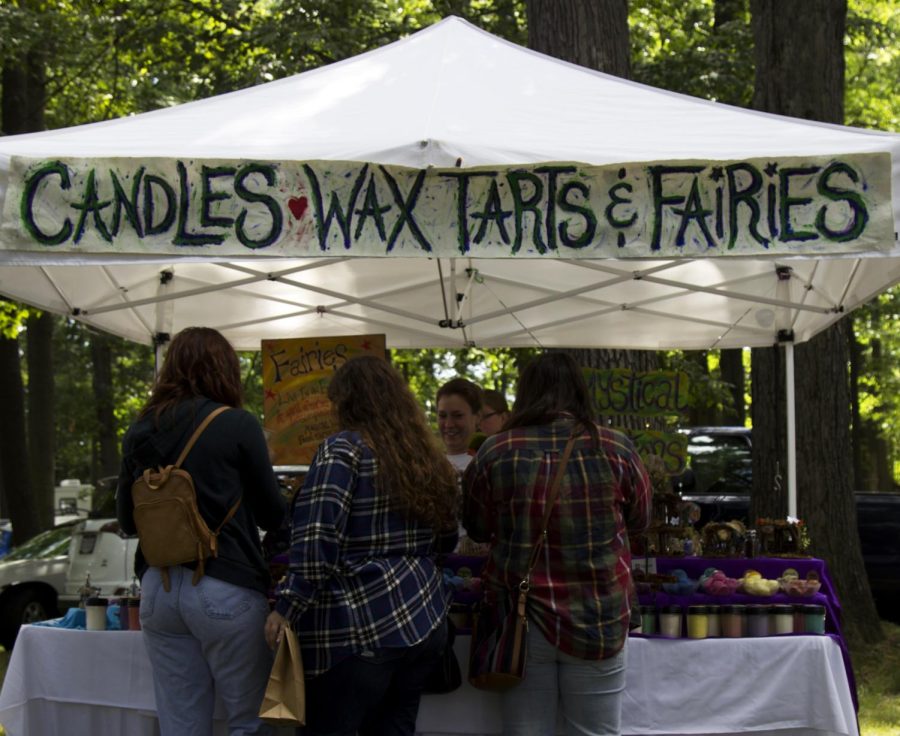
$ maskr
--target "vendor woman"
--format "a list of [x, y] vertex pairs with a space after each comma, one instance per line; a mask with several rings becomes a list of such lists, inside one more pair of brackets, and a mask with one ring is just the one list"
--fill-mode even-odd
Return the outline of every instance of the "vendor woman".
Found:
[[437, 406], [438, 428], [446, 450], [448, 459], [461, 474], [471, 461], [474, 453], [470, 452], [470, 442], [477, 429], [479, 417], [482, 407], [482, 392], [479, 386], [463, 378], [455, 378], [444, 384], [437, 392]]

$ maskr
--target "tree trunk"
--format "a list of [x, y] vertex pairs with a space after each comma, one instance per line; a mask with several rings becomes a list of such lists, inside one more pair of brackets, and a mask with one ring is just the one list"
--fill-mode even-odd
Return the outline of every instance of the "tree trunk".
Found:
[[[827, 561], [843, 606], [845, 634], [855, 644], [875, 642], [883, 637], [864, 569], [857, 531], [852, 481], [847, 334], [846, 319], [795, 350], [797, 446], [798, 512], [808, 525], [815, 552]], [[798, 0], [751, 0], [756, 64], [754, 108], [824, 122], [843, 123], [843, 96], [844, 74], [843, 39], [847, 8], [846, 0], [821, 0], [815, 4]], [[770, 484], [771, 475], [762, 474], [776, 462], [768, 457], [783, 458], [780, 442], [766, 447], [769, 439], [779, 436], [784, 414], [764, 396], [764, 378], [776, 361], [772, 355], [773, 350], [754, 350], [753, 374], [754, 426], [754, 507], [752, 515], [784, 516], [773, 511], [784, 508], [784, 492]]]
[[745, 391], [745, 380], [742, 349], [724, 349], [720, 351], [720, 367], [721, 379], [728, 384], [732, 402], [731, 407], [727, 407], [723, 413], [723, 423], [727, 425], [740, 426], [745, 425], [746, 415], [744, 395]]
[[869, 490], [873, 488], [878, 491], [889, 492], [896, 490], [894, 486], [893, 470], [891, 464], [890, 452], [891, 448], [890, 444], [881, 434], [876, 434], [872, 441], [872, 462], [874, 470], [874, 482], [864, 487], [856, 486], [855, 490]]
[[715, 0], [714, 7], [714, 28], [719, 29], [729, 23], [739, 20], [741, 14], [745, 7], [746, 0]]
[[527, 0], [526, 9], [528, 20], [528, 42], [530, 48], [566, 61], [628, 79], [630, 75], [630, 55], [627, 0]]
[[[713, 426], [718, 424], [717, 407], [710, 402], [703, 405], [693, 405], [689, 407], [687, 419], [689, 426]], [[709, 351], [690, 350], [683, 353], [685, 360], [697, 366], [698, 375], [702, 375], [707, 381], [709, 377]]]
[[842, 124], [844, 120], [844, 69], [843, 40], [847, 9], [846, 0], [821, 0], [811, 3], [806, 0], [751, 0], [752, 21], [755, 45], [756, 75], [753, 103], [755, 109], [806, 119]]
[[749, 520], [752, 524], [756, 518], [784, 518], [787, 514], [786, 479], [786, 459], [787, 455], [786, 430], [784, 361], [782, 347], [752, 348], [751, 393], [752, 397], [751, 410], [753, 433], [752, 474], [753, 481]]
[[2, 97], [0, 97], [0, 112], [2, 116], [3, 132], [8, 135], [40, 131], [45, 129], [44, 111], [46, 102], [46, 84], [43, 52], [32, 50], [23, 54], [20, 64], [14, 59], [7, 62], [2, 71]]
[[855, 497], [853, 493], [849, 423], [849, 385], [846, 366], [848, 357], [847, 344], [848, 321], [845, 317], [837, 324], [796, 349], [798, 366], [804, 366], [800, 381], [796, 381], [798, 482], [798, 514], [806, 521], [816, 554], [826, 560], [844, 609], [844, 630], [848, 640], [858, 643], [879, 641], [883, 636], [864, 568], [857, 530]]
[[98, 479], [118, 474], [119, 469], [119, 458], [114, 409], [112, 370], [112, 354], [109, 336], [94, 331], [91, 336], [92, 384], [97, 423], [96, 451], [94, 458], [92, 482], [96, 488]]
[[[529, 46], [535, 50], [586, 67], [625, 78], [630, 78], [630, 51], [627, 18], [627, 0], [527, 0]], [[658, 366], [657, 355], [650, 351], [572, 349], [568, 351], [581, 366], [600, 368], [627, 368], [637, 371], [655, 370]], [[627, 429], [645, 429], [648, 419], [631, 416], [599, 416], [598, 421]], [[649, 422], [655, 428], [661, 428], [661, 421], [654, 418]]]
[[39, 524], [42, 529], [51, 527], [54, 521], [55, 451], [55, 401], [53, 355], [52, 345], [54, 318], [50, 312], [34, 313], [27, 319], [26, 350], [28, 374], [28, 392], [27, 396], [28, 416], [28, 453], [32, 494]]
[[865, 429], [862, 422], [859, 399], [859, 377], [863, 359], [861, 346], [857, 339], [852, 316], [848, 327], [849, 381], [849, 390], [851, 406], [851, 449], [852, 453], [853, 485], [854, 489], [861, 490], [868, 488], [865, 478], [863, 455]]
[[[24, 396], [18, 340], [0, 336], [0, 424], [3, 428], [4, 439], [0, 444], [0, 472], [3, 476], [3, 486], [7, 510], [13, 525], [13, 543], [18, 544], [30, 538], [45, 526], [39, 517], [39, 507], [33, 495], [29, 480], [29, 458]], [[45, 128], [46, 78], [43, 48], [24, 49], [19, 57], [7, 59], [0, 74], [2, 89], [0, 96], [0, 114], [2, 118], [3, 133], [8, 135], [41, 131]]]
[[27, 448], [24, 391], [21, 369], [18, 340], [0, 335], [0, 424], [4, 427], [3, 440], [0, 444], [0, 471], [3, 475], [3, 486], [6, 497], [6, 508], [13, 525], [13, 544], [20, 544], [41, 531], [29, 482], [27, 462], [22, 461], [28, 458]]

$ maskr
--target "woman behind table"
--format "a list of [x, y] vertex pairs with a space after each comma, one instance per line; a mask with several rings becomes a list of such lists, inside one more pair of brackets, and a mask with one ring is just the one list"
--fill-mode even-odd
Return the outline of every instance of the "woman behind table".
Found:
[[205, 561], [205, 574], [193, 585], [193, 564], [169, 568], [170, 591], [164, 589], [159, 568], [148, 568], [138, 547], [134, 568], [141, 581], [141, 621], [144, 640], [153, 671], [155, 695], [162, 736], [193, 736], [211, 734], [216, 693], [222, 700], [230, 733], [267, 734], [272, 730], [257, 718], [273, 658], [261, 630], [269, 610], [266, 593], [270, 574], [262, 554], [258, 528], [277, 530], [285, 511], [261, 426], [253, 415], [241, 409], [241, 384], [237, 354], [221, 334], [211, 328], [187, 327], [173, 339], [147, 405], [125, 435], [117, 498], [117, 517], [125, 533], [136, 534], [130, 485], [147, 468], [173, 464], [193, 431], [210, 412], [223, 405], [233, 407], [215, 418], [196, 442], [182, 466], [192, 475], [201, 514], [211, 529], [215, 529], [240, 497], [240, 506], [218, 535], [218, 556]]
[[483, 391], [483, 405], [478, 424], [479, 431], [487, 437], [498, 433], [509, 418], [510, 414], [505, 395], [498, 391], [489, 389]]
[[442, 385], [437, 393], [437, 408], [438, 428], [447, 453], [447, 457], [456, 469], [461, 473], [471, 461], [474, 454], [470, 449], [470, 443], [477, 430], [479, 417], [482, 407], [482, 392], [479, 386], [463, 378], [455, 378]]
[[289, 575], [266, 625], [266, 638], [274, 648], [288, 622], [299, 635], [306, 677], [307, 736], [413, 734], [423, 685], [446, 643], [448, 600], [434, 556], [452, 549], [456, 541], [457, 477], [429, 428], [425, 416], [400, 374], [383, 359], [366, 356], [347, 361], [334, 375], [327, 391], [342, 430], [328, 438], [319, 448], [294, 505]]
[[527, 614], [529, 619], [526, 677], [521, 685], [501, 695], [504, 735], [554, 734], [559, 706], [569, 735], [618, 735], [620, 731], [620, 702], [625, 683], [625, 647], [629, 624], [630, 557], [627, 533], [643, 531], [650, 522], [650, 485], [644, 468], [630, 441], [624, 435], [594, 424], [589, 393], [576, 362], [564, 353], [549, 353], [534, 359], [522, 374], [513, 411], [504, 431], [486, 440], [465, 475], [464, 524], [473, 539], [493, 542], [482, 576], [485, 587], [510, 600], [527, 571], [528, 559], [540, 528], [547, 494], [570, 435], [576, 439], [549, 522], [546, 542], [531, 575]]

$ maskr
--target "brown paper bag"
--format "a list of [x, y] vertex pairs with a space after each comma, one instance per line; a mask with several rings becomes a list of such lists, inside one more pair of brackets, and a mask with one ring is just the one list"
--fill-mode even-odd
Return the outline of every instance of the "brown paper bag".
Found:
[[290, 726], [303, 726], [305, 722], [305, 686], [301, 652], [297, 634], [289, 628], [285, 628], [278, 648], [265, 693], [259, 712], [259, 717], [265, 722], [273, 725]]

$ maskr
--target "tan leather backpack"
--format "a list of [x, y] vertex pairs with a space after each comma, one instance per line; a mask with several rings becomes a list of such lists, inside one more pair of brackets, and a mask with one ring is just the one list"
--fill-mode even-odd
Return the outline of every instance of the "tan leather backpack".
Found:
[[190, 474], [181, 467], [192, 447], [211, 421], [230, 407], [220, 407], [208, 415], [192, 435], [181, 452], [175, 464], [154, 470], [147, 468], [132, 485], [133, 513], [142, 552], [147, 563], [161, 569], [164, 588], [168, 592], [171, 587], [168, 567], [193, 562], [197, 563], [192, 583], [196, 585], [205, 572], [204, 560], [218, 555], [217, 537], [220, 531], [236, 512], [241, 502], [240, 496], [215, 531], [211, 531], [199, 511], [194, 484]]

